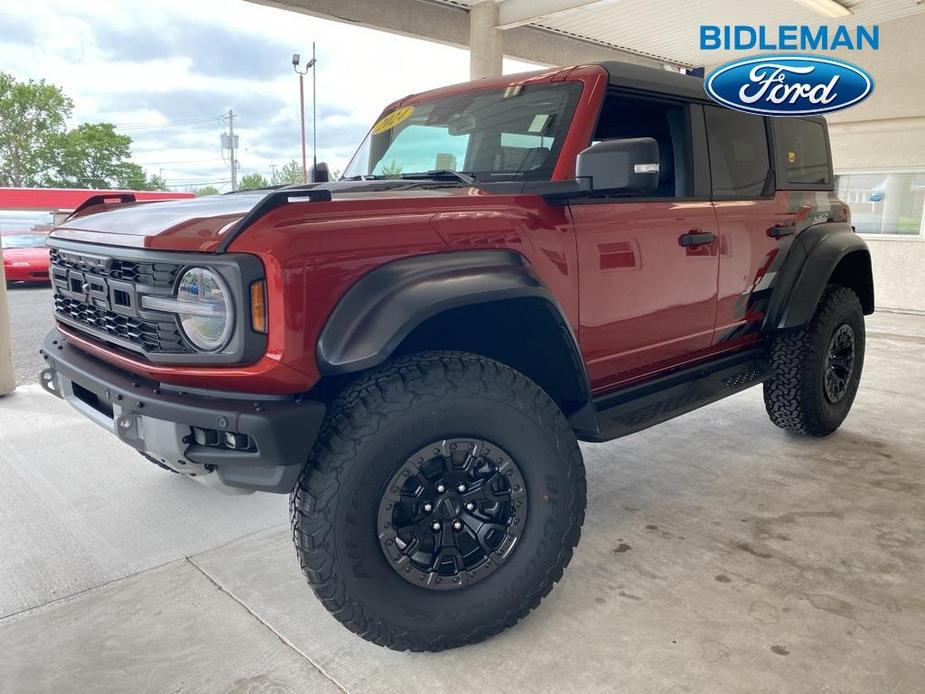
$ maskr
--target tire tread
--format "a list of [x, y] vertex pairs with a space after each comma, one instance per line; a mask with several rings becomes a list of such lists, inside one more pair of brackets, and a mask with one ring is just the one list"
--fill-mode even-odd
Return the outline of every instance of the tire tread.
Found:
[[[528, 378], [501, 363], [470, 353], [441, 351], [420, 353], [403, 357], [357, 379], [334, 400], [296, 488], [290, 498], [290, 519], [301, 570], [326, 609], [351, 631], [376, 644], [400, 651], [438, 651], [481, 641], [511, 626], [537, 606], [561, 578], [579, 540], [584, 517], [586, 492], [584, 464], [573, 431], [554, 401]], [[421, 398], [456, 392], [496, 392], [502, 391], [550, 435], [560, 456], [567, 460], [566, 504], [571, 522], [556, 558], [533, 590], [526, 592], [518, 604], [499, 617], [464, 634], [447, 634], [423, 638], [380, 621], [349, 595], [334, 566], [333, 514], [343, 472], [353, 464], [364, 439], [380, 431], [388, 415], [411, 409]]]

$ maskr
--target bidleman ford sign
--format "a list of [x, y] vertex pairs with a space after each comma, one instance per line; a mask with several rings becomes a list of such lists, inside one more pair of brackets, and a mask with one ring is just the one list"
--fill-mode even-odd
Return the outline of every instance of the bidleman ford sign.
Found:
[[708, 74], [703, 85], [707, 93], [715, 101], [731, 108], [749, 113], [776, 116], [802, 116], [823, 114], [856, 105], [868, 97], [873, 89], [873, 79], [865, 70], [851, 63], [830, 57], [793, 54], [781, 54], [740, 59], [721, 66]]

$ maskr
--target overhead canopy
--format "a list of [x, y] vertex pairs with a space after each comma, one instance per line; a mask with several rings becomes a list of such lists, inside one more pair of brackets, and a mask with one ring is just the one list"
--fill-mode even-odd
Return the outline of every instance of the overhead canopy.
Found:
[[718, 50], [700, 51], [699, 27], [703, 25], [734, 25], [775, 27], [779, 25], [836, 26], [875, 25], [925, 12], [925, 4], [910, 0], [496, 0], [278, 0], [250, 0], [259, 3], [472, 49], [473, 78], [500, 74], [502, 55], [543, 64], [560, 65], [615, 60], [660, 67], [685, 68], [715, 64], [730, 59], [730, 53]]

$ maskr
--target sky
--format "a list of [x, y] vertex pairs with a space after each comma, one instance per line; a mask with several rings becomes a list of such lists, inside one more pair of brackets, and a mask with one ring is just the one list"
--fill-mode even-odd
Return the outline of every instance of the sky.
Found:
[[[317, 49], [318, 159], [341, 170], [384, 106], [403, 95], [468, 79], [468, 51], [237, 0], [0, 0], [0, 69], [20, 79], [43, 79], [62, 88], [75, 104], [70, 127], [86, 122], [110, 122], [132, 139], [133, 160], [152, 174], [162, 175], [173, 189], [192, 189], [209, 184], [228, 190], [231, 170], [220, 149], [220, 135], [227, 130], [227, 111], [235, 111], [235, 132], [239, 137], [239, 175], [257, 172], [269, 178], [273, 167], [301, 158], [298, 81], [290, 63], [293, 52], [310, 56], [313, 39]], [[311, 72], [306, 77], [306, 111], [309, 157], [311, 161]], [[536, 69], [532, 64], [505, 59], [505, 73]]]

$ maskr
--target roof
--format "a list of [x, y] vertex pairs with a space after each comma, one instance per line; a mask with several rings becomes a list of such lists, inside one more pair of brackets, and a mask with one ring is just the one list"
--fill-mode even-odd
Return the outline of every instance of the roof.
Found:
[[693, 100], [707, 100], [701, 78], [672, 71], [616, 61], [607, 61], [599, 63], [608, 73], [610, 85], [616, 87], [624, 87], [638, 90], [672, 94]]

